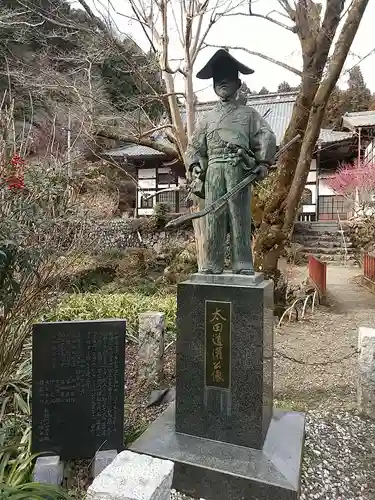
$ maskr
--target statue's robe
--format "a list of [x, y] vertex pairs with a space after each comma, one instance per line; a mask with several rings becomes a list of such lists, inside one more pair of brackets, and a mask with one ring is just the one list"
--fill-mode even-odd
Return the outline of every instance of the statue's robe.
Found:
[[[276, 150], [276, 140], [275, 135], [267, 123], [256, 110], [233, 99], [228, 102], [220, 102], [211, 110], [207, 112], [197, 124], [195, 131], [186, 151], [186, 161], [189, 167], [199, 164], [203, 171], [205, 204], [210, 204], [222, 196], [229, 190], [235, 186], [249, 174], [249, 165], [245, 165], [235, 150], [228, 148], [229, 144], [245, 149], [251, 154], [254, 165], [271, 163]], [[224, 268], [225, 245], [227, 230], [227, 221], [229, 220], [231, 238], [232, 272], [253, 271], [253, 263], [251, 247], [251, 186], [243, 189], [228, 201], [227, 210], [209, 214], [207, 222], [207, 253], [203, 271], [218, 273], [222, 272]]]

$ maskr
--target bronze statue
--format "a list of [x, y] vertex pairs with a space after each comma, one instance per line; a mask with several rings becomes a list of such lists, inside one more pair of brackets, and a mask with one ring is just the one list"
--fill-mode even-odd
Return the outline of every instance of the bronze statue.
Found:
[[253, 70], [240, 63], [224, 49], [219, 49], [202, 70], [198, 72], [197, 77], [203, 79], [213, 78], [215, 92], [221, 99], [214, 108], [208, 112], [198, 124], [186, 152], [186, 160], [193, 179], [193, 193], [204, 199], [207, 208], [224, 196], [226, 200], [224, 209], [211, 211], [207, 216], [207, 251], [205, 265], [198, 271], [208, 274], [219, 274], [223, 272], [228, 219], [231, 238], [232, 272], [242, 274], [254, 274], [251, 246], [251, 187], [248, 183], [232, 195], [231, 190], [240, 184], [252, 172], [256, 181], [266, 178], [269, 164], [273, 162], [276, 149], [276, 140], [275, 135], [267, 123], [257, 111], [237, 100], [237, 93], [241, 85], [238, 73], [251, 74]]

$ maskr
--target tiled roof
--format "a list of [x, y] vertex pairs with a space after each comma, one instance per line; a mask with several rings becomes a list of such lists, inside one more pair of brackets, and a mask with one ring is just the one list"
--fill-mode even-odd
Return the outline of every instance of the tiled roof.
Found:
[[347, 129], [352, 130], [359, 127], [375, 127], [375, 111], [362, 111], [356, 112], [346, 113], [342, 118], [342, 127]]
[[355, 134], [352, 132], [344, 132], [327, 129], [321, 129], [320, 131], [320, 135], [318, 141], [319, 144], [326, 144], [339, 142], [347, 140], [353, 138]]
[[[258, 95], [250, 96], [247, 100], [247, 105], [252, 107], [263, 116], [267, 113], [266, 120], [276, 136], [278, 146], [281, 142], [287, 127], [291, 119], [294, 105], [297, 93], [293, 92], [288, 92], [286, 93]], [[196, 120], [198, 120], [203, 114], [211, 109], [216, 104], [216, 100], [210, 102], [198, 104], [196, 108]], [[183, 123], [185, 120], [185, 113], [182, 112]]]
[[[247, 101], [247, 105], [251, 106], [259, 112], [266, 120], [276, 135], [277, 145], [280, 145], [288, 125], [292, 117], [293, 109], [297, 93], [295, 92], [280, 93], [259, 95], [250, 96]], [[126, 145], [120, 148], [106, 152], [107, 156], [125, 156], [134, 158], [139, 157], [143, 157], [162, 156], [164, 154], [149, 147], [137, 145]], [[352, 132], [343, 132], [323, 129], [320, 131], [319, 144], [326, 144], [343, 141], [352, 138]], [[211, 109], [215, 105], [217, 101], [209, 101], [211, 102], [198, 103], [196, 107], [196, 121], [198, 121], [203, 114]], [[154, 139], [169, 145], [171, 144], [162, 136]], [[185, 112], [182, 108], [181, 112], [183, 123], [187, 122]], [[373, 117], [375, 122], [375, 111]]]
[[115, 157], [122, 157], [126, 156], [135, 158], [136, 157], [145, 156], [143, 157], [154, 156], [163, 156], [164, 153], [156, 150], [147, 146], [139, 145], [124, 145], [123, 147], [111, 150], [105, 152], [106, 156]]
[[[141, 145], [131, 144], [123, 145], [125, 146], [111, 150], [105, 152], [106, 156], [115, 157], [129, 157], [134, 158], [143, 157], [147, 157], [164, 156], [164, 153], [147, 146]], [[171, 146], [171, 143], [161, 136], [155, 137], [155, 141], [159, 143]]]
[[[278, 145], [279, 145], [291, 118], [294, 104], [297, 93], [295, 92], [280, 93], [259, 95], [250, 96], [247, 101], [247, 105], [254, 107], [262, 116], [267, 112], [266, 120], [276, 135]], [[129, 144], [113, 150], [107, 151], [105, 155], [115, 157], [125, 156], [133, 158], [156, 156], [162, 156], [163, 153], [146, 146]], [[209, 101], [211, 102], [198, 103], [196, 109], [196, 120], [199, 120], [203, 113], [210, 110], [215, 105], [217, 101]], [[160, 135], [156, 140], [161, 141], [170, 145], [170, 143]], [[182, 108], [181, 112], [183, 123], [186, 121], [184, 110]]]

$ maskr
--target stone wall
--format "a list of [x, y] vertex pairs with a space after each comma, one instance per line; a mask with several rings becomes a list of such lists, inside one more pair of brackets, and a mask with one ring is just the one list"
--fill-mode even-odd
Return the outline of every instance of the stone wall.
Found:
[[96, 250], [103, 250], [116, 249], [121, 250], [133, 248], [145, 248], [152, 249], [159, 253], [170, 244], [181, 245], [181, 249], [188, 243], [194, 241], [194, 237], [192, 228], [173, 230], [158, 229], [154, 227], [149, 219], [115, 219], [103, 221], [88, 221], [85, 230], [85, 237], [92, 243]]

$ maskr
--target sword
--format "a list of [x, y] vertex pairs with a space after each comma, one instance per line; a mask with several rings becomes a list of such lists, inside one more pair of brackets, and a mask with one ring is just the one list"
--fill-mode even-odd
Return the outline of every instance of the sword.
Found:
[[[181, 215], [181, 216], [168, 222], [165, 227], [168, 228], [177, 227], [186, 222], [203, 217], [213, 212], [217, 212], [225, 206], [230, 198], [231, 198], [244, 188], [252, 183], [258, 178], [256, 172], [249, 175], [233, 188], [224, 195], [205, 208], [199, 211]], [[288, 149], [302, 137], [300, 135], [296, 135], [293, 139], [283, 146], [273, 157], [275, 161]], [[243, 148], [238, 148], [241, 152], [242, 159], [246, 161], [248, 154]], [[268, 158], [265, 162], [269, 162], [272, 158]]]

